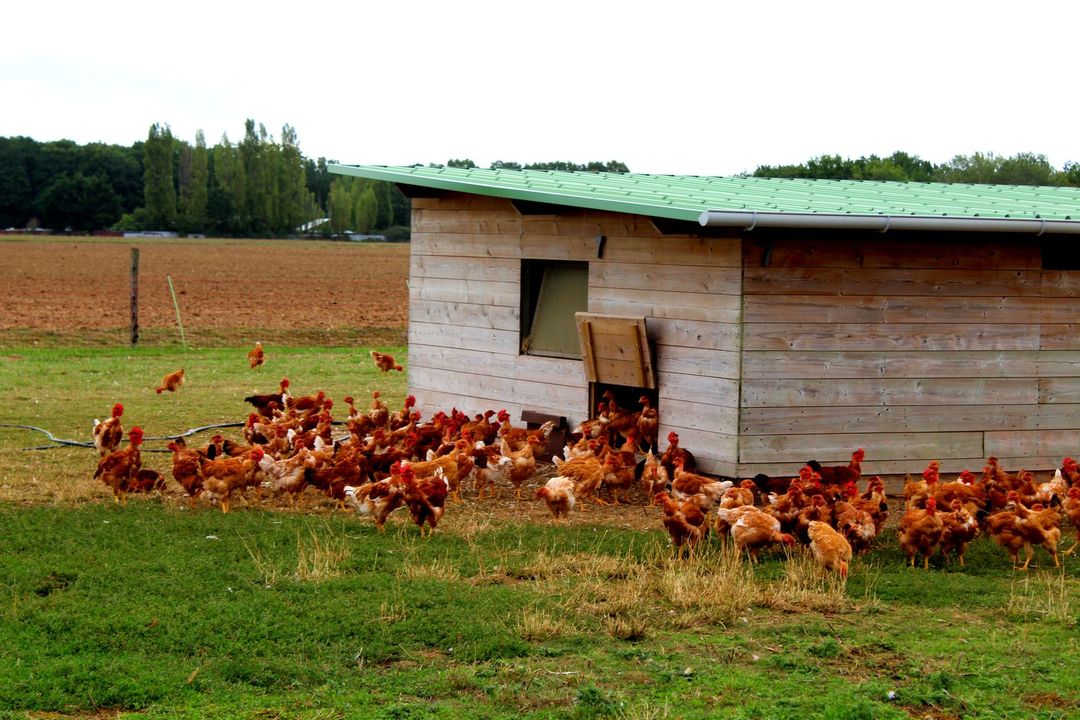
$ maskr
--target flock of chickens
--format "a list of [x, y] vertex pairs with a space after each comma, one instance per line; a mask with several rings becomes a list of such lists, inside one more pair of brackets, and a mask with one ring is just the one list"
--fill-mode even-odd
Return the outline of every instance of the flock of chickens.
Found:
[[[1077, 542], [1063, 554], [1072, 554], [1080, 542], [1080, 472], [1074, 459], [1067, 456], [1049, 481], [1037, 484], [1033, 473], [1022, 470], [1014, 474], [1004, 472], [996, 457], [989, 457], [980, 478], [965, 470], [955, 481], [941, 482], [938, 461], [931, 462], [918, 480], [908, 478], [903, 490], [906, 510], [899, 527], [900, 544], [914, 566], [919, 555], [923, 555], [923, 567], [928, 568], [931, 554], [938, 548], [943, 555], [954, 554], [962, 567], [967, 546], [979, 534], [987, 535], [1008, 552], [1015, 568], [1028, 569], [1036, 547], [1044, 547], [1051, 555], [1057, 568], [1061, 565], [1057, 547], [1061, 537], [1062, 511], [1070, 519], [1077, 534]], [[1023, 549], [1026, 559], [1020, 564], [1019, 555]]]
[[[411, 395], [399, 410], [389, 410], [376, 390], [367, 411], [358, 410], [352, 397], [344, 397], [348, 418], [336, 424], [331, 414], [335, 403], [322, 392], [294, 397], [286, 377], [277, 392], [243, 398], [254, 407], [243, 426], [243, 445], [216, 435], [203, 447], [189, 447], [181, 437], [169, 442], [173, 477], [191, 499], [209, 500], [228, 513], [234, 495], [285, 496], [292, 505], [309, 486], [371, 518], [381, 531], [391, 513], [404, 506], [423, 535], [434, 530], [444, 513], [448, 497], [460, 501], [463, 487], [471, 485], [477, 499], [491, 498], [501, 486], [509, 486], [520, 500], [523, 486], [537, 473], [537, 458], [547, 443], [553, 423], [531, 430], [513, 425], [506, 411], [490, 411], [470, 417], [455, 409], [422, 422]], [[639, 399], [640, 410], [630, 411], [620, 407], [608, 392], [593, 418], [576, 427], [561, 457], [552, 457], [556, 474], [536, 491], [558, 524], [582, 501], [618, 505], [637, 487], [662, 511], [663, 522], [678, 553], [694, 551], [712, 529], [754, 560], [770, 545], [807, 545], [822, 568], [846, 577], [852, 556], [867, 552], [889, 516], [882, 479], [872, 476], [860, 493], [862, 448], [855, 450], [848, 465], [823, 466], [811, 460], [792, 480], [759, 475], [736, 484], [696, 473], [694, 457], [671, 432], [664, 452], [658, 449], [658, 413], [645, 395]], [[920, 554], [925, 568], [935, 550], [955, 555], [962, 566], [965, 548], [977, 534], [986, 533], [1009, 552], [1015, 565], [1027, 569], [1037, 545], [1048, 549], [1057, 565], [1062, 511], [1080, 528], [1080, 471], [1069, 457], [1049, 482], [1037, 485], [1031, 472], [1006, 473], [991, 457], [980, 479], [966, 471], [954, 482], [941, 482], [936, 461], [904, 487], [905, 512], [899, 523], [899, 539], [913, 566]], [[128, 494], [159, 490], [166, 484], [162, 473], [141, 466], [142, 429], [133, 427], [123, 448], [122, 407], [118, 402], [107, 420], [95, 424], [92, 437], [101, 457], [95, 473], [123, 504]], [[185, 377], [182, 369], [165, 377], [156, 392], [177, 391]], [[372, 351], [373, 362], [384, 372], [402, 369], [392, 356]], [[253, 369], [265, 360], [258, 343], [247, 355]], [[333, 425], [344, 425], [348, 434], [334, 438]]]

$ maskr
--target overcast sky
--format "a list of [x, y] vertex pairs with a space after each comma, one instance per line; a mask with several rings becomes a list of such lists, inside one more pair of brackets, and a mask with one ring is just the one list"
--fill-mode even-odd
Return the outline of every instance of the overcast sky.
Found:
[[449, 158], [470, 158], [482, 167], [496, 161], [620, 160], [634, 172], [725, 175], [832, 154], [853, 157], [904, 150], [936, 163], [979, 151], [1003, 155], [1042, 152], [1056, 168], [1080, 159], [1080, 69], [1076, 61], [1080, 30], [1080, 2], [1057, 2], [872, 2], [599, 2], [562, 0], [481, 2], [323, 2], [64, 2], [39, 0], [6, 5], [0, 46], [0, 135], [129, 145], [144, 138], [153, 122], [170, 125], [174, 136], [191, 142], [200, 128], [210, 145], [243, 137], [245, 119], [252, 118], [277, 139], [284, 123], [295, 127], [303, 154], [353, 164], [445, 163]]

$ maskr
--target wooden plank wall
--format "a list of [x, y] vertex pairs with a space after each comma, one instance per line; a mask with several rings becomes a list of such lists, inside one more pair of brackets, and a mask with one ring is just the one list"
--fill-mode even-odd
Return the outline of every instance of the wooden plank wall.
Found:
[[[736, 470], [738, 421], [739, 327], [742, 252], [739, 240], [660, 235], [648, 218], [571, 209], [557, 215], [520, 215], [508, 200], [450, 193], [439, 199], [413, 199], [410, 288], [409, 386], [425, 414], [454, 406], [471, 414], [505, 407], [515, 419], [523, 408], [564, 415], [574, 424], [587, 417], [587, 387], [581, 361], [519, 355], [521, 258], [589, 261], [589, 312], [645, 316], [648, 333], [655, 346], [663, 437], [674, 429], [706, 471], [731, 476]], [[597, 235], [606, 236], [602, 260], [597, 258]]]
[[939, 459], [945, 471], [980, 470], [990, 454], [1000, 457], [1008, 469], [1050, 469], [1080, 449], [1080, 272], [1042, 271], [1040, 241], [1032, 237], [998, 236], [809, 235], [777, 234], [744, 240], [744, 333], [740, 425], [739, 473], [791, 474], [807, 459], [843, 463], [857, 445], [866, 448], [865, 470], [877, 474], [920, 472], [931, 459]]

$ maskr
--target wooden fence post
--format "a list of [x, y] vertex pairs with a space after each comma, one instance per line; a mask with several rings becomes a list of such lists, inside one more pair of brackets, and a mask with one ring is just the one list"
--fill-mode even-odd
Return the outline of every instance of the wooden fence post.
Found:
[[131, 345], [136, 346], [138, 342], [138, 335], [139, 331], [138, 320], [138, 283], [139, 261], [139, 249], [133, 246], [131, 249]]

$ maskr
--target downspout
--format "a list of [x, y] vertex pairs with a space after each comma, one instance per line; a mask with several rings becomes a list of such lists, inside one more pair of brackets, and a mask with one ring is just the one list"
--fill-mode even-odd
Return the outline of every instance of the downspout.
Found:
[[871, 230], [882, 232], [892, 230], [1031, 233], [1039, 237], [1045, 233], [1064, 234], [1080, 234], [1080, 220], [1059, 220], [1007, 218], [974, 218], [892, 215], [868, 215], [709, 210], [699, 215], [699, 224], [708, 227], [737, 227], [749, 231], [758, 228], [809, 228]]

